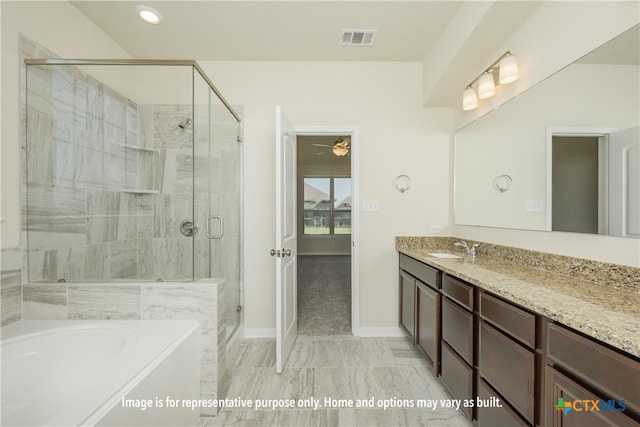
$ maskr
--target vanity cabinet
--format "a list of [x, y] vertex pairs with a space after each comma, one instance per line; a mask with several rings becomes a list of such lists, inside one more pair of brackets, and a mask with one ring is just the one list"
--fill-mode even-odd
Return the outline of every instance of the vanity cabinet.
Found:
[[[442, 348], [441, 371], [442, 382], [456, 399], [475, 399], [475, 342], [474, 287], [469, 284], [447, 274], [442, 275]], [[473, 417], [473, 408], [463, 406], [462, 410], [471, 418]]]
[[[479, 339], [478, 374], [480, 379], [504, 404], [508, 406], [512, 416], [523, 417], [526, 426], [535, 424], [536, 356], [536, 315], [481, 290], [479, 294]], [[493, 426], [493, 422], [485, 422], [485, 418], [491, 419], [492, 408], [478, 408], [479, 425]]]
[[[561, 411], [550, 405], [544, 408], [545, 425], [551, 426], [586, 425], [595, 426], [604, 425], [637, 426], [640, 422], [640, 360], [629, 355], [622, 353], [561, 325], [547, 320], [546, 325], [546, 336], [545, 401], [557, 404], [559, 398], [573, 402], [587, 400], [589, 403], [578, 403], [576, 408], [569, 411], [565, 417]], [[597, 401], [598, 409], [592, 406], [593, 401]]]
[[[468, 399], [477, 403], [472, 407], [460, 407], [479, 427], [522, 426], [640, 426], [640, 359], [536, 313], [511, 301], [400, 253], [400, 323], [411, 335], [414, 342], [434, 364], [434, 371], [455, 399]], [[561, 401], [577, 404], [566, 414], [558, 406]], [[497, 399], [501, 405], [477, 405], [478, 399], [489, 403]]]
[[414, 343], [432, 361], [434, 368], [434, 373], [438, 375], [440, 371], [440, 306], [441, 302], [440, 289], [440, 271], [407, 256], [400, 254], [400, 290], [401, 308], [400, 323], [411, 335]]

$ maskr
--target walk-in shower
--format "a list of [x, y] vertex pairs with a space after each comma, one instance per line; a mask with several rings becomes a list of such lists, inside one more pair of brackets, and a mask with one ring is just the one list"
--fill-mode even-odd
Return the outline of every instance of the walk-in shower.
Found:
[[241, 302], [241, 243], [242, 239], [241, 122], [239, 115], [223, 98], [197, 63], [193, 61], [154, 60], [93, 60], [27, 59], [26, 64], [26, 98], [25, 102], [26, 132], [26, 179], [24, 187], [24, 233], [26, 245], [28, 282], [48, 282], [193, 281], [209, 277], [225, 278], [227, 324], [239, 325]]

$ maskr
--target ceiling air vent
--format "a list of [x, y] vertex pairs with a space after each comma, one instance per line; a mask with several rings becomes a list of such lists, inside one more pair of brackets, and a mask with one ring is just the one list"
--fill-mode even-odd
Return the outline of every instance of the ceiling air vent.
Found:
[[359, 46], [372, 46], [377, 30], [359, 30], [343, 29], [340, 42], [340, 45]]

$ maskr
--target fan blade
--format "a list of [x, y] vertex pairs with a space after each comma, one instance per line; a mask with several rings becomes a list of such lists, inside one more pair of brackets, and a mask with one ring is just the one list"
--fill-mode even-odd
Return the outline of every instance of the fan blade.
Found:
[[330, 148], [333, 146], [329, 145], [323, 144], [312, 143], [311, 145], [313, 146], [324, 147]]

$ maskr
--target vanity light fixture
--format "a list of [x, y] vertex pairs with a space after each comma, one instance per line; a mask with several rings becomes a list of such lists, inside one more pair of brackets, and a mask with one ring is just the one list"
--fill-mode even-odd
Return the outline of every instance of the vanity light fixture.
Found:
[[161, 23], [163, 19], [161, 14], [156, 10], [148, 6], [142, 5], [135, 6], [135, 10], [139, 17], [145, 22], [154, 25]]
[[[483, 99], [489, 98], [495, 94], [495, 87], [496, 83], [495, 76], [495, 72], [498, 71], [498, 84], [508, 84], [518, 79], [518, 66], [515, 56], [509, 51], [507, 51], [483, 72], [468, 84], [463, 94], [463, 111], [469, 111], [478, 107], [478, 98]], [[477, 95], [473, 85], [478, 82], [478, 90]]]

